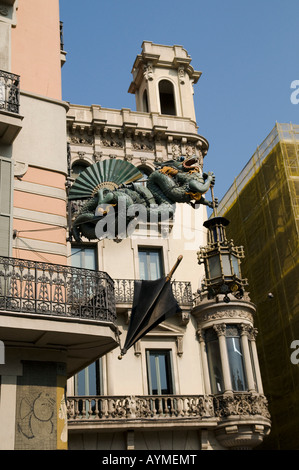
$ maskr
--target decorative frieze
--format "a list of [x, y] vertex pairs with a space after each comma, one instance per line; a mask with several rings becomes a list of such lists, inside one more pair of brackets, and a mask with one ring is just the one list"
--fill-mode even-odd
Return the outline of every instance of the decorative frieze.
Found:
[[70, 142], [71, 144], [88, 145], [93, 145], [94, 141], [94, 140], [93, 136], [90, 136], [86, 134], [82, 135], [77, 134], [75, 135], [71, 135], [70, 138]]
[[234, 393], [233, 395], [229, 395], [225, 396], [223, 395], [214, 397], [214, 404], [215, 416], [222, 418], [227, 418], [233, 416], [254, 416], [258, 415], [270, 420], [270, 414], [268, 410], [268, 403], [266, 397], [262, 395], [248, 393], [244, 394], [238, 394]]

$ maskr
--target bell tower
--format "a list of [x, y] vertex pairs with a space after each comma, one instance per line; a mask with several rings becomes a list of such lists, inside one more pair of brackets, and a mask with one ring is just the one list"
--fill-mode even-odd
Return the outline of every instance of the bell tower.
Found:
[[165, 115], [188, 118], [196, 122], [193, 94], [193, 86], [200, 78], [201, 72], [195, 71], [191, 65], [191, 58], [183, 47], [177, 45], [169, 46], [154, 44], [148, 41], [144, 41], [142, 45], [142, 53], [136, 57], [132, 70], [133, 80], [129, 88], [129, 93], [135, 94], [136, 104], [136, 110], [142, 112], [157, 113]]

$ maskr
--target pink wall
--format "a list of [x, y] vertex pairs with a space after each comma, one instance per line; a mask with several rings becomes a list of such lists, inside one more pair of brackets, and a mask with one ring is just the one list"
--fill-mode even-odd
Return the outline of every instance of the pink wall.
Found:
[[45, 96], [49, 98], [61, 99], [61, 79], [60, 46], [59, 0], [19, 0], [19, 6], [17, 12], [17, 24], [15, 28], [12, 28], [12, 37], [11, 72], [21, 75], [21, 90], [34, 93]]
[[[66, 213], [66, 200], [23, 191], [21, 189], [14, 189], [14, 208], [23, 209], [28, 213], [32, 211], [32, 217], [36, 221], [14, 217], [13, 228], [25, 243], [16, 242], [13, 252], [13, 256], [24, 259], [28, 259], [36, 261], [45, 261], [66, 265], [67, 263], [67, 257], [59, 254], [54, 254], [50, 252], [40, 252], [31, 250], [28, 246], [35, 240], [57, 244], [66, 247], [66, 228], [56, 225], [45, 223], [47, 219], [47, 214], [56, 216], [65, 217]], [[42, 187], [55, 188], [65, 190], [65, 176], [59, 173], [34, 167], [29, 166], [27, 171], [21, 180], [28, 183], [33, 183]], [[42, 215], [39, 222], [39, 214]]]

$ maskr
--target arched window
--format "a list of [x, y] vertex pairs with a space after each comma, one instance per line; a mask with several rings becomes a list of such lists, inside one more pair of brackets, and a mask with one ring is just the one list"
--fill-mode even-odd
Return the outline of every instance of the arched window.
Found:
[[145, 112], [149, 112], [148, 100], [148, 96], [146, 88], [143, 93], [143, 101], [142, 99], [143, 105], [143, 111]]
[[146, 182], [149, 176], [152, 172], [153, 170], [147, 166], [146, 165], [142, 165], [138, 167], [139, 171], [143, 174], [143, 176], [139, 181], [138, 179], [136, 183], [139, 184], [146, 185]]
[[176, 115], [175, 99], [174, 94], [174, 88], [172, 83], [168, 80], [161, 80], [159, 83], [159, 90], [160, 104], [161, 114], [174, 115]]
[[82, 171], [83, 171], [89, 166], [88, 163], [79, 161], [77, 161], [73, 163], [71, 169], [71, 174], [72, 178], [76, 179]]

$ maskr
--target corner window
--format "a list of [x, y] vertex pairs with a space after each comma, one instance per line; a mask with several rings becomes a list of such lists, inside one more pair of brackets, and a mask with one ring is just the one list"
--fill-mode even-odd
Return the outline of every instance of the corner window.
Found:
[[220, 352], [218, 337], [216, 333], [212, 328], [208, 328], [205, 333], [205, 338], [207, 355], [211, 387], [211, 391], [213, 394], [222, 393], [224, 390], [223, 380], [222, 367]]
[[145, 280], [154, 280], [158, 279], [162, 277], [164, 273], [162, 258], [162, 249], [139, 248], [138, 253], [139, 259], [139, 263], [140, 279]]
[[232, 387], [234, 391], [247, 391], [247, 384], [244, 366], [244, 361], [243, 357], [241, 341], [239, 331], [237, 326], [231, 325], [227, 325], [226, 330], [226, 340], [228, 355], [230, 370], [231, 377]]

